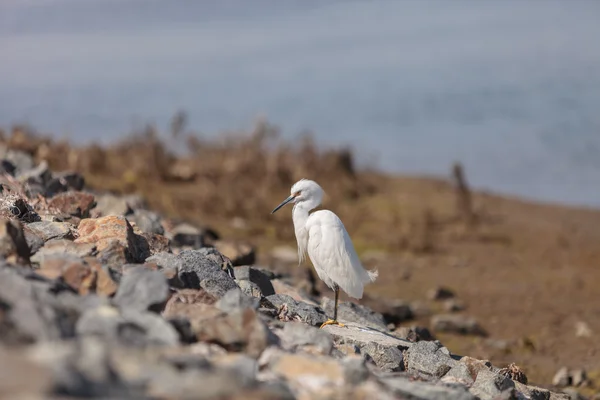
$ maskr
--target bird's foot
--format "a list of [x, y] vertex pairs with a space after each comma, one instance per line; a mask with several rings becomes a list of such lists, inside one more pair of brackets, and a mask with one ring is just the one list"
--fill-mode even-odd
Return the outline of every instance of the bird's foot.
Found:
[[337, 325], [341, 327], [346, 327], [344, 326], [346, 325], [342, 324], [336, 320], [329, 319], [320, 326], [320, 329], [328, 325]]

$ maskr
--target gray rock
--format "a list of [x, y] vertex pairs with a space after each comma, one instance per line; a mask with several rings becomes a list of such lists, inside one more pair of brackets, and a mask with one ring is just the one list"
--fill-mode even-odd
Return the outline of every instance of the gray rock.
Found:
[[256, 382], [258, 369], [258, 364], [257, 360], [246, 355], [242, 354], [237, 354], [233, 357], [228, 357], [224, 358], [224, 361], [218, 361], [217, 365], [223, 369], [234, 374], [244, 385], [251, 385]]
[[25, 229], [31, 231], [38, 236], [43, 239], [44, 243], [52, 239], [58, 239], [73, 238], [72, 230], [71, 229], [71, 225], [66, 223], [60, 222], [41, 221], [39, 222], [34, 222], [27, 224]]
[[123, 276], [116, 294], [114, 298], [114, 303], [122, 309], [131, 309], [139, 311], [145, 311], [154, 308], [159, 308], [167, 301], [169, 294], [169, 289], [165, 275], [159, 271], [152, 271], [142, 266], [138, 266], [127, 270]]
[[443, 380], [462, 384], [466, 386], [470, 386], [473, 384], [474, 380], [468, 367], [465, 363], [457, 362], [459, 363], [455, 363], [445, 375]]
[[4, 159], [8, 161], [14, 166], [15, 170], [15, 175], [21, 175], [30, 170], [34, 168], [34, 162], [33, 157], [29, 154], [23, 151], [11, 149], [8, 149], [3, 156]]
[[269, 296], [275, 294], [275, 291], [270, 279], [269, 276], [262, 271], [256, 268], [248, 266], [242, 266], [238, 267], [235, 267], [234, 270], [235, 279], [239, 281], [245, 280], [250, 281], [256, 284], [260, 289], [263, 296]]
[[518, 393], [518, 398], [520, 399], [522, 398], [534, 400], [549, 400], [552, 398], [558, 400], [557, 394], [549, 392], [549, 390], [533, 386], [528, 386], [519, 382], [515, 382], [515, 387]]
[[216, 307], [225, 312], [229, 313], [242, 311], [244, 309], [249, 308], [257, 310], [259, 306], [259, 300], [255, 298], [249, 296], [245, 294], [239, 289], [232, 289], [224, 293], [226, 294], [215, 303]]
[[215, 248], [203, 248], [198, 250], [187, 250], [178, 254], [177, 257], [182, 263], [179, 268], [178, 273], [179, 278], [186, 288], [191, 288], [195, 289], [202, 288], [219, 299], [229, 290], [239, 288], [232, 277], [224, 269], [225, 259]]
[[403, 353], [398, 347], [386, 347], [374, 342], [372, 342], [362, 348], [362, 352], [366, 353], [382, 371], [395, 372], [404, 370]]
[[506, 392], [512, 392], [515, 388], [515, 383], [510, 379], [502, 375], [489, 370], [481, 369], [478, 374], [474, 382], [470, 389], [470, 392], [482, 400], [494, 399]]
[[462, 311], [466, 309], [466, 306], [464, 302], [458, 299], [452, 298], [444, 301], [443, 305], [444, 309], [448, 312], [458, 312]]
[[408, 372], [414, 372], [431, 377], [441, 378], [447, 373], [456, 365], [457, 361], [452, 358], [446, 348], [442, 347], [440, 343], [436, 341], [422, 341], [416, 343], [405, 352], [405, 365]]
[[144, 261], [147, 263], [154, 263], [158, 266], [163, 269], [168, 269], [173, 268], [179, 271], [183, 265], [183, 261], [177, 255], [170, 253], [165, 252], [161, 252], [156, 254], [149, 257]]
[[164, 227], [162, 226], [161, 217], [157, 214], [151, 211], [140, 209], [135, 209], [131, 215], [127, 215], [128, 219], [134, 222], [141, 231], [150, 233], [154, 233], [162, 235], [164, 234]]
[[[140, 387], [130, 387], [116, 374], [111, 364], [111, 358], [107, 344], [95, 338], [83, 338], [76, 341], [60, 342], [49, 344], [40, 344], [28, 350], [29, 358], [50, 369], [53, 376], [53, 385], [57, 394], [70, 396], [78, 398], [135, 398], [135, 393], [140, 399], [143, 393]], [[138, 360], [133, 365], [142, 363]]]
[[331, 335], [322, 330], [302, 323], [292, 322], [285, 324], [283, 330], [277, 333], [280, 338], [282, 346], [286, 349], [293, 352], [304, 349], [311, 348], [315, 349], [319, 354], [328, 355], [330, 354], [333, 348], [333, 340]]
[[476, 397], [468, 392], [466, 388], [460, 385], [455, 385], [451, 386], [426, 382], [412, 381], [407, 377], [403, 377], [381, 378], [379, 379], [382, 384], [395, 395], [401, 398], [431, 400], [476, 400]]
[[55, 174], [52, 178], [48, 180], [45, 186], [44, 197], [50, 198], [56, 195], [56, 194], [66, 192], [70, 190], [79, 191], [83, 189], [85, 185], [85, 181], [83, 177], [79, 174], [75, 172], [63, 172], [65, 173]]
[[96, 195], [96, 205], [95, 210], [100, 216], [115, 215], [122, 216], [132, 212], [137, 209], [145, 209], [146, 207], [144, 199], [140, 195], [117, 196], [110, 194]]
[[13, 177], [15, 176], [16, 167], [13, 163], [7, 160], [2, 159], [1, 161], [0, 159], [0, 173], [9, 175]]
[[[30, 250], [30, 254], [36, 254], [44, 245], [44, 241], [41, 237], [29, 230], [25, 227], [23, 230], [25, 240]], [[29, 258], [33, 261], [32, 257]]]
[[179, 343], [179, 334], [171, 324], [156, 314], [149, 312], [142, 312], [132, 309], [119, 310], [109, 306], [102, 306], [85, 312], [76, 323], [76, 331], [78, 335], [87, 336], [96, 336], [128, 346], [140, 347], [156, 345], [167, 345], [172, 346]]
[[285, 321], [296, 320], [307, 323], [314, 326], [320, 325], [328, 319], [321, 308], [310, 305], [304, 302], [298, 302], [288, 295], [280, 294], [275, 294], [265, 298], [278, 310], [279, 318]]
[[75, 323], [83, 309], [89, 306], [85, 299], [69, 292], [60, 292], [68, 289], [58, 282], [46, 281], [35, 273], [0, 265], [0, 308], [4, 314], [0, 321], [0, 341], [10, 344], [18, 344], [54, 340], [73, 337], [75, 332]]
[[93, 255], [96, 250], [96, 245], [92, 243], [76, 243], [71, 240], [65, 239], [51, 239], [44, 244], [31, 258], [32, 262], [40, 264], [47, 258], [50, 257], [67, 254], [79, 257], [84, 257]]
[[588, 382], [586, 371], [581, 369], [575, 370], [570, 370], [565, 367], [561, 367], [557, 372], [553, 378], [552, 383], [556, 387], [578, 386], [582, 386]]
[[31, 252], [23, 231], [22, 224], [17, 220], [0, 218], [0, 256], [10, 262], [25, 263], [29, 263]]
[[462, 315], [447, 314], [443, 315], [434, 315], [431, 320], [432, 329], [437, 332], [453, 333], [465, 335], [487, 336], [486, 332], [478, 323], [474, 318], [469, 317]]
[[346, 357], [341, 360], [342, 365], [344, 372], [346, 382], [352, 385], [357, 385], [365, 381], [369, 378], [370, 374], [368, 369], [363, 358], [358, 356], [352, 357]]
[[241, 281], [236, 280], [236, 282], [242, 291], [243, 292], [247, 295], [255, 298], [260, 299], [264, 296], [259, 286], [253, 282], [246, 280], [239, 280]]
[[381, 331], [354, 324], [348, 324], [344, 327], [332, 325], [325, 326], [323, 330], [333, 336], [336, 348], [341, 348], [349, 346], [357, 346], [362, 354], [366, 355], [381, 369], [387, 371], [402, 371], [404, 363], [402, 350], [412, 347], [414, 344]]
[[176, 247], [184, 247], [201, 248], [205, 246], [205, 242], [203, 233], [201, 229], [194, 226], [186, 223], [182, 223], [174, 227], [171, 231], [167, 233], [167, 237], [171, 240], [172, 245]]
[[[350, 302], [343, 302], [338, 304], [338, 320], [341, 322], [351, 322], [368, 327], [384, 331], [388, 330], [386, 322], [382, 314], [373, 311], [369, 308], [365, 306]], [[321, 305], [323, 309], [329, 317], [333, 317], [334, 307], [334, 301], [328, 297], [324, 297]]]

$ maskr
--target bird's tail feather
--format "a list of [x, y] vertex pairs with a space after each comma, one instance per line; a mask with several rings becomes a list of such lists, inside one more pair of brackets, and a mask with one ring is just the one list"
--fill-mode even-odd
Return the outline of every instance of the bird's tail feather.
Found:
[[367, 270], [368, 278], [370, 282], [374, 282], [378, 276], [378, 270], [376, 269], [372, 269], [374, 270]]

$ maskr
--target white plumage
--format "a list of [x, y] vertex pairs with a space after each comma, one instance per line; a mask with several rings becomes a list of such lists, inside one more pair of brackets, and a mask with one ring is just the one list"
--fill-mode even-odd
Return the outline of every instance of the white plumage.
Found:
[[341, 220], [332, 212], [328, 210], [321, 210], [309, 214], [309, 212], [321, 204], [324, 191], [315, 181], [303, 179], [294, 184], [291, 189], [291, 195], [273, 210], [273, 214], [287, 203], [294, 202], [293, 212], [292, 212], [300, 262], [304, 259], [305, 254], [307, 253], [320, 279], [335, 292], [334, 318], [325, 324], [336, 324], [337, 312], [338, 292], [340, 288], [351, 297], [358, 299], [362, 298], [364, 286], [374, 281], [378, 275], [376, 271], [366, 271], [361, 263], [350, 238]]

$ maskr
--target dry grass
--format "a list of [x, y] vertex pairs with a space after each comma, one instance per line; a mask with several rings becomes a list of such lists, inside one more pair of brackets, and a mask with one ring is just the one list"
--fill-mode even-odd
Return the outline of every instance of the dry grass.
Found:
[[[356, 171], [352, 152], [345, 149], [319, 149], [309, 134], [294, 142], [282, 140], [277, 128], [265, 121], [259, 121], [251, 132], [226, 132], [217, 139], [204, 140], [193, 134], [182, 134], [182, 119], [179, 114], [174, 120], [172, 135], [160, 135], [152, 126], [106, 147], [95, 145], [75, 147], [66, 142], [56, 142], [41, 136], [26, 127], [14, 127], [4, 140], [9, 147], [32, 153], [37, 161], [46, 160], [54, 171], [74, 170], [84, 174], [87, 184], [96, 189], [122, 193], [136, 192], [142, 194], [151, 206], [172, 217], [185, 219], [214, 226], [223, 233], [243, 237], [259, 235], [266, 242], [286, 241], [294, 237], [288, 216], [284, 213], [270, 216], [269, 211], [288, 195], [292, 184], [302, 178], [314, 179], [322, 185], [326, 192], [326, 205], [338, 212], [348, 228], [353, 230], [360, 247], [394, 249], [398, 247], [415, 247], [429, 249], [433, 215], [424, 209], [402, 208], [403, 199], [386, 198], [388, 177], [375, 172]], [[415, 243], [407, 234], [416, 225], [425, 224], [423, 237]], [[175, 153], [174, 148], [186, 148], [185, 152]], [[235, 218], [237, 228], [231, 227]], [[404, 218], [411, 213], [414, 217]]]

